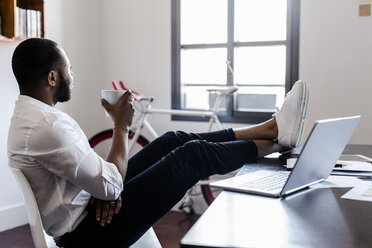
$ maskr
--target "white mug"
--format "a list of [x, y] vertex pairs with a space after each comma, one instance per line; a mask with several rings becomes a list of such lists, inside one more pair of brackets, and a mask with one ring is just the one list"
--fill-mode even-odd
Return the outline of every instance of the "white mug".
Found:
[[[106, 100], [106, 101], [112, 105], [116, 104], [119, 101], [126, 91], [127, 90], [102, 90], [101, 93], [101, 97]], [[109, 115], [105, 109], [106, 116], [110, 117], [109, 116]]]
[[126, 91], [127, 90], [102, 90], [101, 93], [102, 98], [106, 100], [106, 101], [112, 105], [116, 104], [119, 101]]

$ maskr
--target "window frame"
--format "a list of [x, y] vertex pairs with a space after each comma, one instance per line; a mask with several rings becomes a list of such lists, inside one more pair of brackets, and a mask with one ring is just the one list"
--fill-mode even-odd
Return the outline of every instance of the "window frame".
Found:
[[[300, 0], [287, 0], [287, 39], [283, 41], [242, 42], [234, 42], [234, 17], [233, 13], [234, 7], [234, 0], [228, 0], [228, 37], [227, 43], [191, 45], [181, 45], [180, 39], [181, 33], [181, 0], [171, 0], [171, 36], [172, 40], [171, 51], [171, 86], [172, 88], [171, 97], [172, 95], [171, 104], [172, 109], [183, 109], [181, 106], [181, 49], [194, 48], [204, 48], [223, 47], [227, 48], [228, 59], [233, 65], [234, 47], [241, 47], [281, 45], [286, 45], [286, 62], [285, 85], [285, 92], [289, 91], [298, 79], [299, 71], [299, 51], [300, 5]], [[226, 98], [226, 111], [220, 111], [218, 115], [221, 121], [232, 123], [245, 123], [256, 124], [267, 120], [271, 118], [274, 112], [257, 111], [240, 111], [234, 110], [233, 101], [233, 96]], [[209, 121], [204, 117], [176, 116], [172, 115], [172, 120], [193, 121]], [[233, 81], [232, 74], [227, 72], [227, 85], [232, 85]]]

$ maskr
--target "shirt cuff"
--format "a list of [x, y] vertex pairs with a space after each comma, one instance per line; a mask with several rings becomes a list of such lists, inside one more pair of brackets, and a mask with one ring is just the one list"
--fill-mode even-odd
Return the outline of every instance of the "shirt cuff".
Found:
[[[123, 190], [123, 182], [122, 177], [116, 166], [112, 163], [106, 162], [106, 160], [102, 168], [102, 177], [108, 182], [107, 186], [107, 190], [113, 192], [115, 196], [116, 200], [120, 195]], [[111, 191], [110, 187], [112, 187]]]

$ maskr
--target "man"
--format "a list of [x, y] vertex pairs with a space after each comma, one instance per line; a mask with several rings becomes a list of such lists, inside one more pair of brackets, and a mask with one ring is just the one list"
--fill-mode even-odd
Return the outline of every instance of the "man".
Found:
[[32, 38], [20, 43], [13, 54], [12, 67], [20, 89], [20, 95], [16, 103], [9, 132], [8, 143], [9, 166], [21, 169], [30, 183], [36, 198], [42, 218], [44, 229], [55, 238], [57, 245], [65, 247], [127, 247], [134, 243], [141, 235], [178, 202], [189, 188], [201, 179], [217, 173], [222, 174], [238, 169], [245, 163], [254, 162], [258, 157], [287, 148], [295, 147], [300, 143], [307, 107], [308, 97], [306, 84], [300, 81], [295, 84], [291, 92], [287, 96], [282, 108], [272, 119], [255, 126], [204, 133], [168, 132], [152, 142], [128, 161], [127, 145], [128, 131], [134, 112], [131, 92], [127, 92], [116, 105], [111, 105], [101, 98], [102, 105], [113, 121], [114, 131], [111, 150], [104, 160], [92, 150], [84, 133], [73, 119], [54, 107], [57, 103], [70, 100], [73, 77], [70, 63], [64, 51], [54, 42], [46, 39]]

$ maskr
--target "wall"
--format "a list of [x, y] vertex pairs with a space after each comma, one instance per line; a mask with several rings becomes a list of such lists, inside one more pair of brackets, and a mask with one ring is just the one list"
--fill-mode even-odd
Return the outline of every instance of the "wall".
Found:
[[359, 1], [335, 0], [303, 0], [301, 6], [300, 47], [300, 78], [309, 82], [311, 98], [308, 120], [306, 129], [308, 134], [313, 122], [317, 119], [352, 115], [362, 115], [361, 121], [350, 142], [356, 144], [372, 144], [372, 133], [370, 129], [372, 122], [372, 110], [370, 102], [370, 97], [372, 90], [372, 31], [372, 17], [358, 17], [358, 10]]
[[12, 114], [13, 113], [14, 103], [19, 93], [18, 87], [14, 77], [13, 76], [10, 63], [12, 54], [17, 44], [17, 42], [0, 41], [0, 80], [1, 84], [0, 97], [0, 106], [2, 106], [2, 116], [0, 124], [0, 180], [1, 184], [0, 195], [0, 231], [6, 230], [6, 229], [26, 223], [26, 216], [23, 201], [22, 194], [17, 184], [8, 167], [7, 152], [7, 135], [9, 127], [9, 121]]
[[105, 38], [102, 34], [103, 33], [101, 4], [105, 1], [95, 0], [65, 0], [63, 6], [65, 15], [62, 20], [64, 24], [63, 33], [63, 47], [67, 54], [70, 60], [74, 74], [74, 87], [71, 100], [63, 104], [58, 104], [78, 122], [88, 137], [100, 130], [104, 128], [102, 118], [105, 118], [104, 113], [100, 105], [100, 93], [102, 81], [102, 75], [104, 70], [102, 56], [102, 43]]

